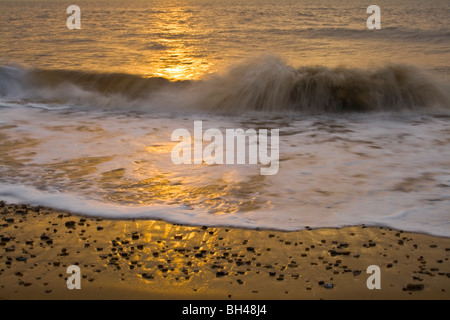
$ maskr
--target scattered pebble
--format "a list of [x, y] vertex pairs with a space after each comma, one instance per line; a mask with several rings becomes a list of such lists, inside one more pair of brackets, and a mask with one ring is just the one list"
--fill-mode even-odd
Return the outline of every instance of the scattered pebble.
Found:
[[405, 289], [409, 291], [420, 291], [424, 289], [424, 285], [422, 284], [411, 284], [411, 283], [406, 285]]

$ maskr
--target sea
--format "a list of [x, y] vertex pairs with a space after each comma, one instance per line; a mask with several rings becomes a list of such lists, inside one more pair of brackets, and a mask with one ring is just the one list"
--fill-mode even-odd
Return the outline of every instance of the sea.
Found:
[[[132, 0], [124, 1], [0, 0], [0, 201], [46, 206], [82, 215], [122, 219], [159, 219], [173, 223], [291, 231], [309, 228], [335, 228], [358, 225], [379, 226], [446, 237], [450, 235], [450, 2], [446, 0], [344, 0], [340, 1], [284, 0]], [[199, 120], [205, 130], [212, 129], [224, 133], [230, 129], [279, 131], [279, 168], [275, 175], [261, 175], [261, 163], [208, 163], [204, 161], [178, 164], [173, 162], [173, 150], [181, 141], [171, 137], [177, 128], [193, 133]], [[67, 27], [78, 18], [80, 29]], [[378, 5], [379, 13], [367, 10], [370, 5]], [[67, 10], [70, 5], [77, 5], [80, 12], [73, 11]], [[373, 28], [372, 21], [380, 21], [380, 28]]]

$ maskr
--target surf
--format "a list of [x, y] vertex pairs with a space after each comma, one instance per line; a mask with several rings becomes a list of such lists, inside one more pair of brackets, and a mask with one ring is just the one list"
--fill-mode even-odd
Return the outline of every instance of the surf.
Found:
[[162, 109], [167, 111], [196, 112], [200, 111], [215, 114], [240, 114], [250, 112], [265, 112], [273, 114], [288, 112], [308, 114], [388, 112], [417, 111], [421, 112], [450, 111], [450, 83], [438, 76], [409, 65], [388, 65], [371, 69], [362, 69], [346, 67], [304, 66], [296, 68], [285, 63], [279, 57], [263, 56], [256, 59], [245, 61], [231, 66], [225, 71], [207, 75], [201, 80], [172, 81], [159, 77], [144, 77], [137, 75], [118, 73], [99, 73], [86, 71], [33, 69], [16, 66], [0, 66], [0, 97], [4, 100], [25, 100], [72, 104], [76, 107], [88, 107], [130, 111], [151, 112]]

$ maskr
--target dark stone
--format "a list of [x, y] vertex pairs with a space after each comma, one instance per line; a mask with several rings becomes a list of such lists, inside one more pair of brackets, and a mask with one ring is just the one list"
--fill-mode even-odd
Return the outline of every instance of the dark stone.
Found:
[[424, 289], [424, 285], [422, 284], [407, 284], [406, 287], [407, 290], [410, 291], [420, 291]]
[[75, 229], [75, 221], [69, 221], [65, 223], [65, 227], [69, 228], [70, 229]]
[[348, 251], [343, 251], [329, 250], [328, 253], [329, 251], [330, 255], [334, 257], [334, 256], [341, 255], [346, 255], [344, 256], [350, 255], [350, 252]]
[[50, 239], [47, 235], [43, 234], [44, 235], [41, 235], [40, 239], [44, 241], [50, 240]]

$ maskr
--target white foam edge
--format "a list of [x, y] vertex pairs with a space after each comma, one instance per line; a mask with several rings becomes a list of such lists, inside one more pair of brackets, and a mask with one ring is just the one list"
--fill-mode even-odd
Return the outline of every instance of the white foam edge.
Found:
[[[85, 198], [78, 195], [53, 191], [41, 191], [31, 186], [7, 184], [0, 184], [0, 200], [13, 204], [23, 204], [46, 207], [83, 216], [128, 220], [134, 219], [157, 220], [162, 220], [166, 222], [192, 226], [229, 227], [251, 229], [284, 231], [288, 232], [304, 230], [308, 228], [315, 229], [332, 229], [355, 226], [382, 227], [409, 232], [425, 234], [441, 237], [450, 237], [450, 222], [442, 224], [427, 223], [423, 224], [416, 221], [409, 223], [403, 219], [419, 210], [420, 212], [424, 208], [412, 208], [394, 213], [392, 216], [383, 219], [365, 218], [353, 224], [347, 219], [342, 219], [340, 223], [333, 225], [319, 223], [301, 227], [297, 225], [277, 225], [273, 219], [267, 219], [266, 223], [261, 223], [261, 219], [256, 218], [253, 213], [222, 215], [213, 214], [201, 209], [193, 209], [183, 205], [162, 205], [140, 206], [130, 206], [108, 203], [98, 200]], [[258, 211], [256, 215], [264, 214], [269, 212]]]

